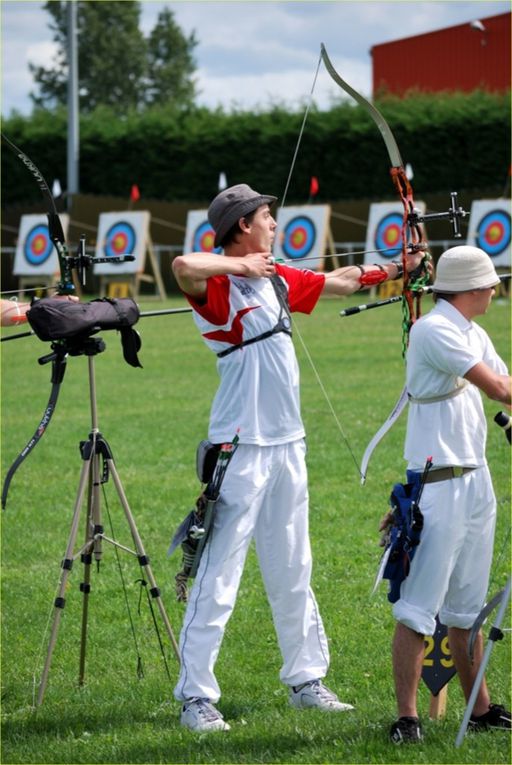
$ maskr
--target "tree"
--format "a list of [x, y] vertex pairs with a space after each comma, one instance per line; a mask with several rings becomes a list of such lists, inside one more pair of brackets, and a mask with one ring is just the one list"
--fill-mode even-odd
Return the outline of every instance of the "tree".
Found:
[[195, 70], [195, 61], [191, 53], [197, 44], [194, 32], [186, 39], [174, 19], [174, 14], [166, 7], [158, 16], [157, 24], [150, 34], [148, 41], [148, 88], [146, 94], [146, 102], [151, 105], [155, 104], [164, 105], [171, 103], [184, 107], [193, 105], [197, 93], [196, 88], [196, 82], [192, 77]]
[[[140, 3], [129, 0], [94, 1], [77, 3], [78, 65], [80, 111], [87, 114], [100, 105], [110, 106], [120, 115], [135, 109], [139, 110], [150, 104], [173, 103], [177, 106], [190, 106], [195, 95], [195, 83], [191, 77], [195, 66], [191, 53], [197, 43], [193, 33], [187, 40], [175, 23], [172, 12], [165, 9], [159, 16], [157, 24], [147, 41], [139, 28]], [[66, 2], [51, 0], [43, 6], [53, 18], [50, 24], [58, 50], [50, 68], [28, 64], [40, 91], [29, 94], [36, 107], [51, 108], [66, 103], [68, 70], [67, 59], [67, 25]]]

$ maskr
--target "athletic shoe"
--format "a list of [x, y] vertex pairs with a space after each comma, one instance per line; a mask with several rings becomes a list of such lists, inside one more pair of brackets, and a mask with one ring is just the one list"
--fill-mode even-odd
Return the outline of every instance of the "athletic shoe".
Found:
[[312, 708], [317, 708], [326, 711], [348, 711], [354, 708], [352, 705], [340, 702], [336, 694], [331, 691], [319, 680], [314, 680], [298, 686], [292, 686], [290, 690], [290, 696], [289, 698], [291, 705], [299, 709]]
[[503, 705], [490, 704], [488, 712], [479, 716], [471, 715], [468, 726], [468, 730], [481, 731], [491, 729], [511, 729], [511, 713], [505, 709]]
[[212, 703], [206, 698], [192, 698], [183, 705], [180, 721], [182, 725], [196, 732], [205, 732], [212, 731], [229, 730], [230, 726], [224, 721], [222, 716]]
[[390, 736], [391, 742], [397, 745], [405, 743], [419, 743], [423, 738], [421, 726], [418, 718], [410, 716], [403, 716], [393, 723], [390, 730]]

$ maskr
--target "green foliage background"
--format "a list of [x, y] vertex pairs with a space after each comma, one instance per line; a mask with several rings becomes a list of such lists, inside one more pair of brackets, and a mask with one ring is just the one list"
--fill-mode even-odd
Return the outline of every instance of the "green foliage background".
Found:
[[[125, 196], [132, 183], [138, 182], [146, 199], [209, 201], [217, 191], [219, 172], [225, 172], [230, 183], [244, 182], [280, 195], [285, 186], [303, 118], [303, 109], [292, 112], [278, 105], [264, 112], [227, 112], [203, 109], [181, 110], [158, 107], [120, 117], [106, 106], [80, 118], [80, 192]], [[388, 97], [375, 103], [393, 130], [404, 161], [413, 163], [415, 193], [502, 188], [507, 176], [510, 159], [510, 94], [493, 94], [476, 91], [470, 94], [410, 94], [407, 99]], [[376, 199], [393, 196], [387, 153], [372, 119], [360, 106], [342, 100], [327, 111], [310, 110], [287, 201], [302, 203], [312, 174], [320, 179], [322, 200], [332, 201], [370, 197]], [[35, 161], [46, 179], [61, 177], [66, 163], [66, 111], [37, 111], [28, 119], [17, 114], [3, 121], [3, 132]], [[12, 152], [2, 151], [2, 192], [4, 205], [38, 200], [39, 191], [31, 176]]]
[[[375, 596], [370, 595], [380, 555], [377, 530], [392, 484], [404, 476], [402, 453], [405, 417], [400, 419], [374, 454], [366, 487], [360, 487], [355, 465], [323, 396], [301, 340], [308, 349], [357, 461], [370, 438], [392, 408], [403, 383], [399, 306], [389, 306], [342, 320], [338, 309], [361, 302], [361, 295], [343, 301], [323, 299], [311, 317], [297, 315], [294, 334], [301, 370], [302, 403], [307, 433], [311, 504], [310, 520], [314, 560], [313, 584], [330, 640], [331, 662], [327, 683], [357, 709], [344, 715], [291, 710], [279, 678], [280, 657], [254, 551], [249, 555], [235, 612], [229, 624], [216, 669], [223, 692], [219, 707], [233, 727], [227, 735], [196, 736], [178, 726], [179, 706], [171, 696], [178, 669], [157, 613], [171, 677], [167, 676], [145, 599], [139, 613], [140, 573], [131, 555], [119, 556], [146, 676], [137, 679], [137, 660], [114, 550], [106, 543], [99, 573], [93, 572], [88, 629], [86, 684], [77, 688], [82, 596], [77, 588], [83, 576], [79, 560], [72, 571], [44, 703], [37, 711], [30, 709], [45, 658], [52, 607], [69, 532], [81, 465], [78, 443], [90, 433], [87, 359], [70, 357], [56, 413], [42, 441], [15, 475], [2, 521], [2, 646], [3, 714], [2, 762], [14, 763], [510, 763], [510, 736], [493, 733], [469, 736], [458, 750], [454, 745], [465, 707], [456, 679], [449, 684], [447, 718], [437, 722], [427, 720], [429, 691], [421, 684], [420, 705], [427, 736], [423, 745], [401, 749], [387, 743], [387, 730], [395, 714], [390, 655], [393, 622], [383, 583]], [[174, 599], [173, 578], [179, 567], [179, 556], [165, 557], [169, 539], [198, 494], [194, 449], [205, 436], [210, 405], [217, 383], [214, 360], [203, 344], [189, 314], [140, 319], [142, 370], [125, 365], [117, 333], [103, 333], [108, 350], [95, 358], [99, 428], [108, 441], [175, 633], [179, 633], [183, 609]], [[3, 343], [2, 477], [39, 422], [49, 394], [50, 368], [36, 363], [49, 346], [32, 338]], [[488, 453], [499, 509], [490, 595], [506, 583], [510, 559], [510, 449], [502, 432], [491, 421], [500, 405], [485, 401], [489, 424]], [[494, 646], [487, 677], [495, 700], [510, 705], [510, 636]], [[510, 303], [500, 298], [479, 321], [489, 331], [500, 355], [510, 361]], [[104, 487], [116, 539], [133, 548], [111, 481]], [[102, 503], [105, 524], [110, 535], [106, 501]], [[165, 306], [182, 306], [177, 298]], [[154, 301], [141, 308], [155, 309]]]

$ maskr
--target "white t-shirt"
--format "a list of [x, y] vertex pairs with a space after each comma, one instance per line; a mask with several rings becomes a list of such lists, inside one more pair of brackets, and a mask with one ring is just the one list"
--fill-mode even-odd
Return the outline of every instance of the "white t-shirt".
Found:
[[[507, 374], [506, 365], [497, 354], [487, 333], [479, 326], [466, 318], [447, 301], [440, 299], [432, 311], [417, 321], [412, 327], [407, 355], [407, 390], [412, 397], [422, 399], [443, 396], [453, 391], [460, 385], [465, 374], [478, 363], [483, 361], [498, 374]], [[432, 403], [409, 403], [408, 419], [404, 455], [411, 469], [422, 469], [428, 456], [432, 457], [435, 466], [460, 466], [475, 467], [487, 464], [485, 454], [487, 427], [480, 390], [475, 386], [468, 383], [463, 391], [456, 396]]]
[[[238, 349], [217, 361], [220, 383], [212, 405], [208, 438], [214, 443], [231, 441], [237, 431], [241, 443], [265, 446], [287, 443], [305, 436], [300, 410], [299, 371], [293, 343], [288, 333], [280, 332], [270, 337]], [[207, 300], [202, 304], [187, 295], [193, 310], [194, 319], [207, 345], [216, 353], [273, 329], [280, 317], [281, 308], [272, 284], [268, 278], [252, 278], [230, 275], [219, 275], [208, 279]], [[287, 285], [290, 310], [309, 314], [316, 304], [324, 285], [324, 274], [289, 267], [278, 264], [275, 268]]]

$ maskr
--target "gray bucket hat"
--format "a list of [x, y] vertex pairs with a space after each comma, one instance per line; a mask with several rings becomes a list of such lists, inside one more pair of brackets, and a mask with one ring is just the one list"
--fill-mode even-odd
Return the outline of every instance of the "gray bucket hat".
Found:
[[238, 220], [264, 204], [271, 204], [276, 201], [277, 197], [269, 195], [261, 195], [246, 184], [239, 184], [223, 190], [217, 195], [211, 203], [208, 210], [208, 220], [215, 232], [215, 238], [214, 243], [215, 247], [219, 246], [227, 233]]
[[473, 246], [462, 245], [448, 249], [441, 255], [436, 268], [436, 276], [433, 286], [433, 291], [439, 293], [457, 293], [479, 289], [486, 289], [498, 285], [500, 281], [490, 257], [481, 249]]

